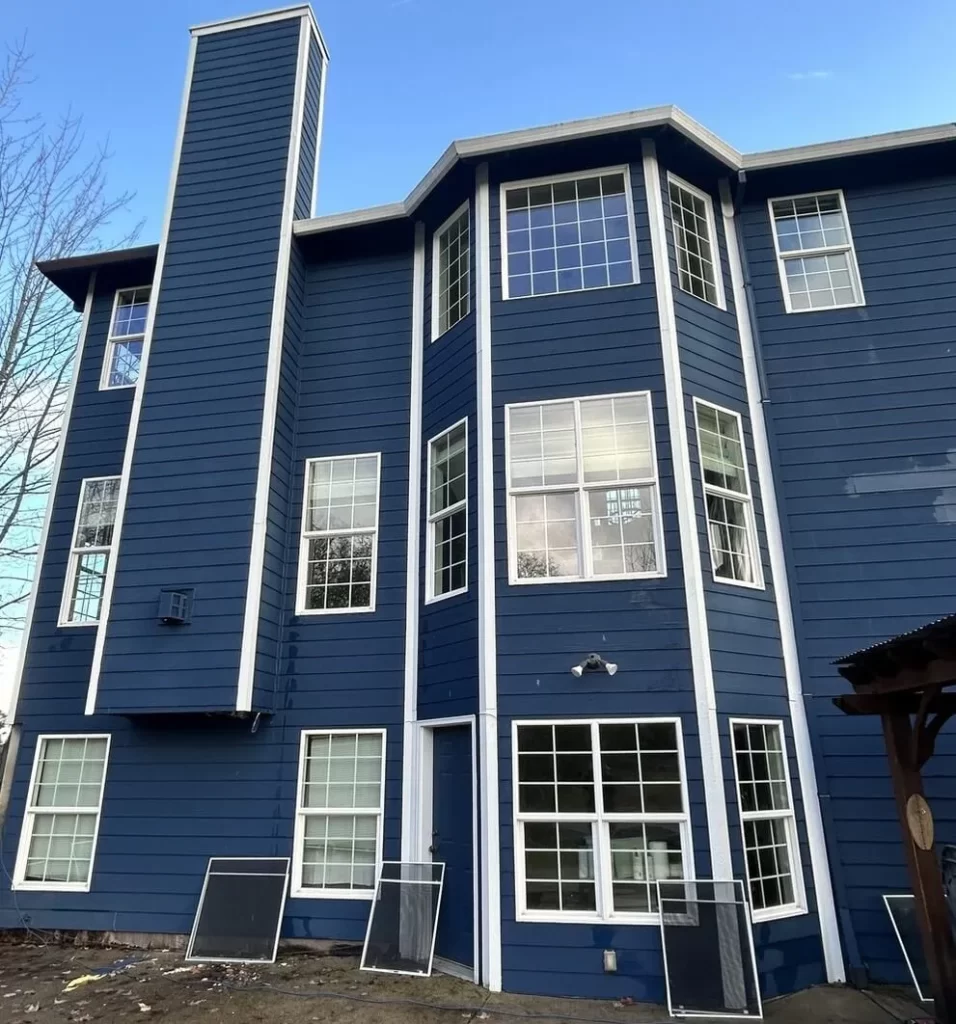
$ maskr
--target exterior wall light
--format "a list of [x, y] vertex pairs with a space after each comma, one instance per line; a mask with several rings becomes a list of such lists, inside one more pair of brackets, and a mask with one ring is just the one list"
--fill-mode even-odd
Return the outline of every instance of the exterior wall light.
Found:
[[595, 672], [606, 671], [608, 675], [613, 676], [618, 670], [618, 664], [609, 662], [596, 653], [592, 653], [585, 659], [577, 665], [573, 666], [570, 671], [575, 677], [579, 678], [586, 672]]

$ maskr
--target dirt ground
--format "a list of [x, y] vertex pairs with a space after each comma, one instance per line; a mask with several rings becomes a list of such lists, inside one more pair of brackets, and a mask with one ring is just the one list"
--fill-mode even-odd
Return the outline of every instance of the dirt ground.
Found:
[[[182, 951], [81, 948], [70, 945], [0, 942], [0, 1023], [5, 1024], [81, 1024], [162, 1018], [173, 1024], [218, 1024], [222, 1022], [289, 1024], [461, 1024], [462, 1020], [507, 1024], [533, 1019], [535, 1023], [640, 1024], [669, 1020], [664, 1007], [490, 993], [466, 982], [438, 974], [428, 979], [360, 972], [356, 958], [281, 952], [275, 965], [184, 965]], [[820, 988], [766, 1004], [765, 1018], [777, 1024], [889, 1024], [926, 1013], [900, 991], [884, 989], [868, 994], [841, 988]], [[71, 981], [91, 974], [96, 978], [66, 991]]]

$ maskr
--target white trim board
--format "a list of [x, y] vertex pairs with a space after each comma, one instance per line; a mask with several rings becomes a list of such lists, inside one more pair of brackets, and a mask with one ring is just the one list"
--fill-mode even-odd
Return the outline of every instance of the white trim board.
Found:
[[308, 20], [325, 59], [329, 58], [328, 49], [310, 4], [297, 4], [245, 15], [222, 19], [215, 21], [200, 23], [191, 27], [190, 32], [193, 37], [216, 34], [284, 20], [290, 20], [295, 17], [302, 17]]
[[32, 582], [18, 652], [17, 665], [7, 708], [9, 725], [15, 725], [19, 698], [36, 608], [37, 595], [41, 580], [52, 518], [58, 495], [59, 482], [66, 444], [68, 439], [72, 412], [80, 371], [88, 334], [96, 282], [96, 270], [90, 276], [73, 362], [72, 373], [66, 399], [52, 471], [50, 489], [39, 538]]
[[729, 182], [724, 178], [720, 183], [721, 205], [739, 338], [742, 355], [758, 480], [760, 484], [769, 559], [781, 639], [785, 678], [817, 907], [828, 980], [832, 983], [845, 982], [845, 969], [822, 817], [816, 773], [804, 699], [781, 524], [760, 386], [758, 367]]
[[668, 420], [679, 528], [681, 556], [687, 608], [690, 648], [711, 859], [711, 875], [717, 878], [733, 878], [729, 827], [716, 706], [716, 700], [702, 572], [702, 566], [683, 389], [660, 172], [654, 142], [646, 139], [642, 141], [643, 167], [647, 197], [656, 294], [658, 305]]

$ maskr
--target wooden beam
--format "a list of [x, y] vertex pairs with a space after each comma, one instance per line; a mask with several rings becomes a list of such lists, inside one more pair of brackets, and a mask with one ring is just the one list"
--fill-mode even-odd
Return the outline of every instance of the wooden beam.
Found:
[[858, 678], [862, 675], [867, 682], [853, 683], [855, 690], [859, 693], [888, 693], [913, 690], [919, 690], [932, 686], [944, 686], [956, 684], [956, 659], [936, 659], [922, 668], [905, 668], [892, 674], [872, 676], [864, 671], [856, 670], [855, 674]]
[[[907, 714], [916, 714], [920, 711], [921, 694], [917, 692], [882, 694], [867, 694], [859, 693], [844, 695], [834, 698], [833, 703], [841, 710], [850, 715], [879, 715], [896, 713]], [[956, 692], [951, 693], [941, 693], [935, 696], [928, 707], [928, 712], [950, 716], [956, 713]]]

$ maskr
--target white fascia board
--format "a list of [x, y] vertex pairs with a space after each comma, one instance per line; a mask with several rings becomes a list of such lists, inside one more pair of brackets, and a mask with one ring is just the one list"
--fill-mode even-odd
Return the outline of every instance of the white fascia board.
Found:
[[189, 28], [192, 36], [201, 36], [246, 28], [292, 18], [304, 16], [308, 18], [317, 41], [326, 60], [329, 55], [327, 46], [310, 4], [297, 4], [289, 6], [271, 9], [255, 13], [201, 23]]
[[351, 227], [403, 218], [408, 214], [404, 202], [398, 202], [295, 221], [294, 234], [299, 237], [332, 231], [340, 228]]

